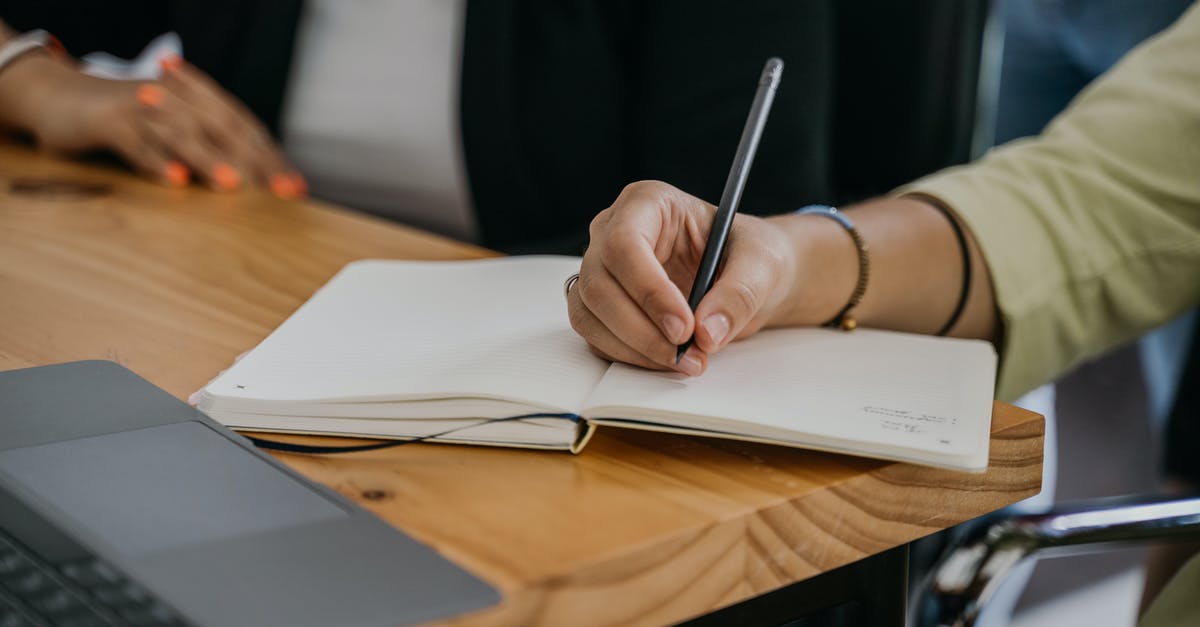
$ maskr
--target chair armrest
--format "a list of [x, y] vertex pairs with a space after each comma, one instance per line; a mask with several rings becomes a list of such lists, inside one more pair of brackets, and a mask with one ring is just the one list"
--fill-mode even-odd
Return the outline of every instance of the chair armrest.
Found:
[[917, 589], [915, 602], [911, 604], [912, 617], [934, 615], [939, 626], [970, 627], [1009, 572], [1028, 556], [1036, 554], [1056, 555], [1101, 550], [1112, 545], [1171, 540], [1200, 539], [1200, 497], [1135, 496], [1093, 500], [1061, 505], [1044, 514], [1019, 516], [1001, 520], [987, 527], [974, 539], [949, 548]]

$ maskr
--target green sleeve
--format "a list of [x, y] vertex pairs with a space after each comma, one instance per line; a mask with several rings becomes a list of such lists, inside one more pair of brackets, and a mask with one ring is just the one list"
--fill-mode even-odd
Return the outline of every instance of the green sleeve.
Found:
[[1187, 625], [1200, 625], [1200, 600], [1197, 596], [1197, 591], [1200, 591], [1200, 553], [1187, 562], [1153, 601], [1138, 623], [1138, 627], [1173, 627]]
[[898, 191], [923, 193], [940, 199], [960, 215], [980, 245], [992, 277], [1003, 333], [997, 397], [1010, 400], [1110, 347], [1140, 335], [1200, 302], [1200, 8], [1198, 4], [1185, 13], [1170, 29], [1135, 49], [1119, 64], [1085, 90], [1039, 137], [1017, 141], [994, 150], [977, 163], [936, 173]]

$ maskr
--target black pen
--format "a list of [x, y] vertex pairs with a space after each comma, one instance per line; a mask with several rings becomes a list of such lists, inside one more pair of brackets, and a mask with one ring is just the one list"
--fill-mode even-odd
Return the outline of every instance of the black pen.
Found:
[[[723, 192], [697, 273], [689, 297], [689, 306], [694, 313], [700, 302], [711, 288], [724, 251], [729, 232], [770, 110], [783, 68], [783, 60], [774, 57], [767, 60], [760, 78], [754, 99]], [[694, 341], [694, 336], [677, 347], [676, 364], [680, 360]]]

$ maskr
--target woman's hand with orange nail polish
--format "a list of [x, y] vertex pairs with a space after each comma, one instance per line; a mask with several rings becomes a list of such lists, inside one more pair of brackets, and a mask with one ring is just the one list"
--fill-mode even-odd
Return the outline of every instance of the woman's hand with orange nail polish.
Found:
[[[193, 167], [216, 189], [227, 191], [244, 186], [263, 186], [280, 198], [289, 199], [305, 196], [307, 189], [302, 178], [286, 160], [266, 129], [244, 105], [223, 89], [211, 78], [176, 55], [161, 58], [162, 78], [160, 83], [168, 92], [166, 107], [174, 100], [185, 103], [192, 108], [203, 133], [178, 147], [182, 157], [188, 154], [196, 155]], [[183, 129], [158, 126], [152, 129], [167, 138], [187, 134], [188, 126]], [[205, 158], [205, 153], [217, 155], [216, 161]]]
[[190, 177], [189, 167], [174, 155], [168, 147], [147, 137], [141, 127], [142, 121], [164, 106], [168, 98], [167, 90], [155, 82], [141, 82], [106, 80], [83, 74], [65, 57], [42, 54], [31, 54], [20, 58], [0, 73], [0, 125], [30, 136], [40, 148], [49, 152], [67, 155], [103, 150], [115, 153], [148, 178], [169, 186], [181, 187], [186, 185]]
[[165, 99], [165, 92], [160, 86], [150, 83], [140, 85], [137, 89], [136, 96], [139, 102], [146, 107], [153, 108], [161, 106]]
[[10, 64], [0, 76], [0, 126], [28, 134], [44, 150], [68, 155], [98, 150], [112, 151], [145, 176], [169, 186], [184, 187], [192, 179], [222, 192], [253, 186], [267, 188], [281, 198], [296, 198], [306, 194], [304, 181], [283, 156], [268, 132], [246, 107], [205, 74], [175, 55], [161, 59], [162, 77], [157, 81], [123, 81], [103, 79], [83, 74], [67, 59], [32, 53]]
[[169, 186], [180, 188], [186, 187], [190, 179], [190, 172], [187, 167], [177, 161], [171, 161], [166, 164], [163, 174], [163, 178]]

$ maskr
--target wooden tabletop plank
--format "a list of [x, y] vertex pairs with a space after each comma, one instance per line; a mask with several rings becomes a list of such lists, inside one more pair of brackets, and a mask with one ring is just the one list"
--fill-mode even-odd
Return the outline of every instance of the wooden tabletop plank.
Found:
[[[581, 455], [427, 443], [338, 457], [279, 454], [279, 458], [316, 481], [325, 483], [495, 584], [506, 596], [501, 606], [450, 622], [463, 625], [658, 624], [679, 621], [835, 568], [1033, 495], [1040, 489], [1043, 421], [1037, 414], [996, 403], [989, 472], [971, 474], [765, 445], [656, 433], [602, 429]], [[488, 251], [313, 201], [287, 202], [253, 190], [231, 194], [163, 188], [109, 167], [70, 163], [35, 155], [24, 147], [0, 144], [0, 370], [97, 357], [116, 361], [183, 399], [269, 333], [347, 262], [364, 258], [451, 259], [488, 256]], [[279, 436], [312, 442], [327, 439]]]

